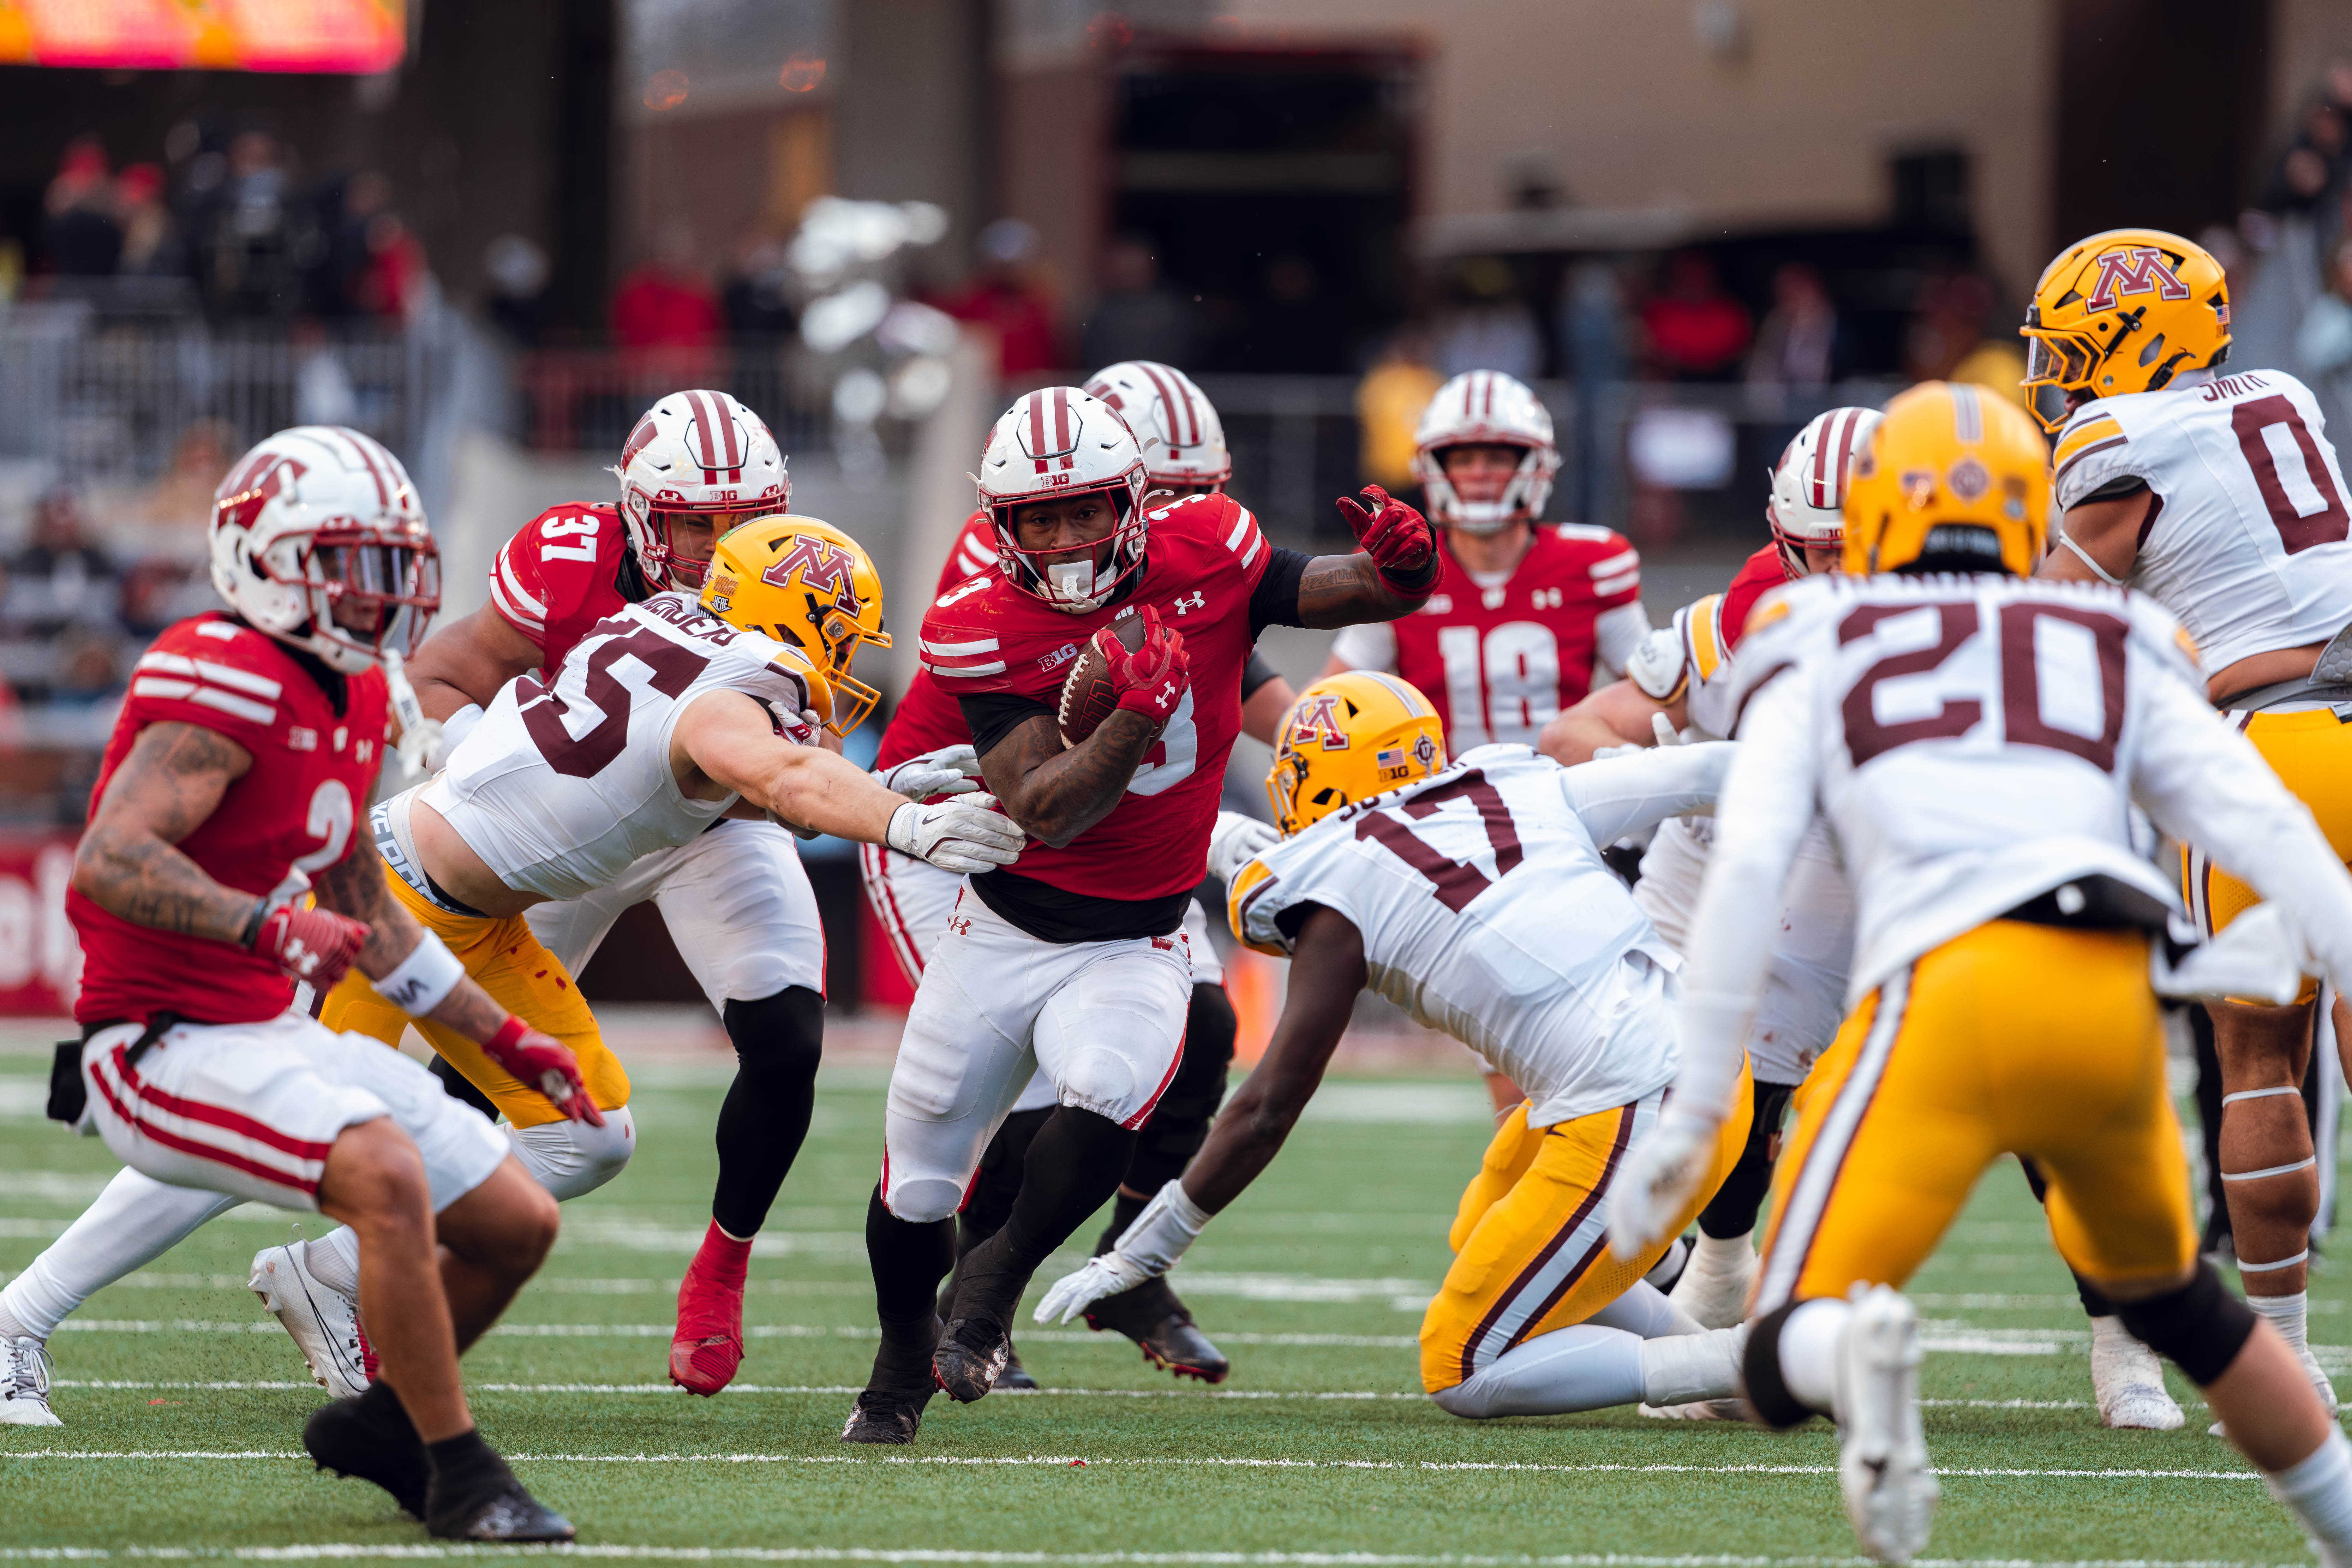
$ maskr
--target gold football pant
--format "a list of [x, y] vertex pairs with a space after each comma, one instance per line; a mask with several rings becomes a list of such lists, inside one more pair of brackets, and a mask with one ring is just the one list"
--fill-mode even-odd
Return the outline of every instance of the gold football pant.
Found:
[[[388, 868], [383, 876], [392, 894], [425, 928], [439, 936], [493, 1000], [573, 1050], [589, 1096], [603, 1111], [626, 1105], [630, 1091], [626, 1071], [603, 1041], [595, 1020], [569, 972], [535, 937], [522, 916], [501, 919], [456, 914], [425, 900]], [[436, 1023], [411, 1016], [378, 995], [365, 976], [354, 967], [326, 997], [320, 1019], [331, 1030], [354, 1030], [396, 1047], [405, 1027], [413, 1022], [440, 1055], [492, 1100], [518, 1130], [561, 1121], [563, 1114], [535, 1088], [528, 1088], [489, 1060], [478, 1044]]]
[[1606, 1213], [1610, 1186], [1631, 1145], [1653, 1128], [1666, 1097], [1663, 1089], [1634, 1102], [1541, 1129], [1529, 1129], [1525, 1101], [1507, 1114], [1463, 1195], [1448, 1242], [1457, 1256], [1426, 1312], [1419, 1336], [1423, 1388], [1433, 1394], [1462, 1383], [1515, 1346], [1538, 1335], [1582, 1321], [1612, 1301], [1654, 1268], [1732, 1171], [1748, 1139], [1754, 1099], [1744, 1063], [1733, 1113], [1722, 1129], [1712, 1170], [1687, 1208], [1654, 1248], [1633, 1259], [1618, 1259], [1608, 1247]]
[[[2228, 714], [2229, 721], [2247, 736], [2287, 788], [2311, 809], [2322, 833], [2338, 856], [2352, 863], [2352, 725], [2339, 720], [2331, 707], [2298, 711], [2241, 711]], [[2254, 889], [2220, 868], [2202, 850], [2188, 849], [2183, 856], [2183, 896], [2202, 933], [2210, 937], [2261, 900]], [[2300, 1000], [2307, 1003], [2316, 995], [2316, 982], [2306, 977]]]
[[2059, 1254], [2078, 1272], [2102, 1283], [2169, 1279], [2189, 1268], [2197, 1240], [2179, 1129], [2170, 1102], [2146, 937], [2137, 932], [2077, 931], [1995, 920], [1926, 954], [1862, 1001], [1796, 1094], [1797, 1127], [1779, 1163], [1754, 1312], [1761, 1314], [1798, 1299], [1843, 1298], [1854, 1283], [1902, 1285], [1933, 1250], [1987, 1167], [2005, 1152], [2032, 1157], [2048, 1178], [2047, 1217]]

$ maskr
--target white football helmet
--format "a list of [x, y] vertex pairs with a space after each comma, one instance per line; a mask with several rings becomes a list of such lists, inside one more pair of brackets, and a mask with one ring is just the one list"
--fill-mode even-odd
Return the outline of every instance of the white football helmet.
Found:
[[[1414, 473], [1423, 486], [1431, 519], [1475, 533], [1494, 533], [1510, 521], [1540, 518], [1560, 463], [1551, 416], [1528, 387], [1506, 373], [1472, 370], [1443, 384], [1423, 411], [1415, 436]], [[1474, 445], [1506, 445], [1524, 448], [1522, 461], [1498, 500], [1465, 503], [1443, 472], [1443, 452], [1450, 447]]]
[[691, 390], [669, 394], [646, 411], [634, 427], [614, 472], [621, 480], [620, 512], [633, 552], [653, 589], [699, 589], [706, 563], [677, 559], [672, 548], [669, 517], [679, 513], [711, 518], [715, 538], [740, 521], [789, 510], [790, 480], [779, 446], [762, 420], [728, 394], [709, 390]]
[[1782, 562], [1791, 579], [1808, 574], [1804, 548], [1834, 547], [1843, 542], [1843, 503], [1853, 460], [1863, 452], [1882, 416], [1877, 409], [1845, 405], [1817, 416], [1793, 437], [1772, 469], [1767, 515]]
[[307, 426], [280, 431], [259, 443], [235, 465], [216, 492], [208, 534], [212, 581], [220, 595], [252, 626], [315, 656], [343, 674], [360, 673], [392, 650], [404, 656], [414, 649], [439, 605], [438, 552], [413, 485], [399, 459], [365, 434], [341, 426]]
[[1141, 447], [1147, 476], [1154, 484], [1221, 489], [1232, 476], [1232, 463], [1219, 414], [1199, 387], [1181, 370], [1156, 362], [1125, 360], [1098, 371], [1086, 382], [1085, 390], [1126, 419]]
[[[1080, 615], [1101, 607], [1143, 565], [1147, 528], [1141, 504], [1147, 483], [1145, 463], [1131, 428], [1108, 404], [1076, 387], [1050, 387], [1025, 394], [997, 421], [982, 455], [981, 473], [974, 477], [981, 502], [995, 529], [999, 562], [1009, 582], [1061, 610]], [[1117, 519], [1106, 561], [1096, 552], [1074, 560], [1044, 559], [1070, 552], [1032, 552], [1020, 548], [1012, 516], [1019, 506], [1089, 492], [1104, 492]]]

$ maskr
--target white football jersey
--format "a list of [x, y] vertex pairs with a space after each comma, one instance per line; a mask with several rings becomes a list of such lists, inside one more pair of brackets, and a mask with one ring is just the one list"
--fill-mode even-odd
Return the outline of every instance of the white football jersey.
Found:
[[2062, 433], [2053, 455], [2057, 501], [2068, 509], [2119, 480], [2137, 478], [2151, 490], [2158, 504], [2127, 582], [2173, 612], [2193, 637], [2208, 677], [2254, 653], [2324, 643], [2352, 620], [2352, 516], [2338, 457], [2324, 434], [2324, 416], [2309, 390], [2290, 374], [2263, 370], [2213, 376], [2197, 384], [2100, 399], [2081, 407]]
[[1693, 936], [1695, 963], [1710, 939], [1715, 879], [1735, 888], [1779, 881], [1816, 813], [1827, 824], [1855, 891], [1857, 932], [1849, 1005], [1923, 953], [2067, 880], [2103, 873], [2178, 910], [2173, 882], [2135, 850], [2130, 816], [2135, 798], [2175, 837], [2210, 842], [2209, 775], [2243, 759], [2217, 757], [2230, 731], [2206, 703], [2189, 641], [2170, 616], [2146, 597], [2100, 586], [1981, 575], [1805, 579], [1765, 603], [1735, 658], [1724, 704], [1741, 742], [1718, 816], [1709, 883]]
[[1370, 986], [1422, 1023], [1462, 1040], [1529, 1095], [1529, 1125], [1543, 1126], [1629, 1103], [1669, 1082], [1677, 1062], [1673, 1006], [1679, 958], [1659, 937], [1595, 847], [1668, 815], [1708, 809], [1735, 748], [1720, 745], [1672, 748], [1564, 769], [1521, 745], [1497, 744], [1473, 750], [1429, 779], [1341, 810], [1265, 851], [1234, 877], [1230, 905], [1236, 935], [1261, 951], [1288, 952], [1303, 906], [1323, 905], [1347, 917], [1361, 932]]
[[518, 678], [504, 687], [422, 795], [509, 888], [571, 899], [611, 882], [641, 856], [689, 842], [738, 799], [690, 800], [678, 788], [669, 754], [676, 725], [690, 705], [711, 691], [738, 690], [771, 707], [787, 738], [811, 744], [815, 733], [797, 718], [808, 700], [801, 653], [759, 633], [739, 630], [706, 613], [690, 594], [671, 591], [626, 608], [599, 624], [568, 653], [558, 671]]

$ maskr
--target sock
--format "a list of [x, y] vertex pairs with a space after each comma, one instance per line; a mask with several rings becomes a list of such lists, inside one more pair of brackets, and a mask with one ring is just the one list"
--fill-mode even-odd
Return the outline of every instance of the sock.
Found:
[[794, 985], [762, 999], [727, 1001], [721, 1016], [738, 1057], [738, 1070], [722, 1104], [716, 1130], [719, 1168], [711, 1212], [731, 1236], [754, 1236], [762, 1225], [805, 1139], [813, 1114], [815, 1074], [822, 1053], [824, 1003], [814, 990]]
[[1751, 1266], [1754, 1255], [1751, 1245], [1752, 1228], [1729, 1237], [1718, 1237], [1709, 1235], [1702, 1228], [1698, 1233], [1689, 1267], [1704, 1277], [1734, 1278]]
[[1117, 1188], [1127, 1169], [1137, 1135], [1099, 1114], [1066, 1105], [1059, 1107], [1032, 1140], [1024, 1164], [1023, 1185], [1003, 1228], [961, 1258], [954, 1314], [1007, 1325], [1034, 1272]]
[[690, 1270], [705, 1282], [723, 1288], [740, 1289], [746, 1280], [752, 1243], [750, 1238], [731, 1236], [716, 1219], [712, 1220], [694, 1258]]
[[1654, 1407], [1737, 1396], [1739, 1391], [1739, 1371], [1748, 1334], [1746, 1324], [1731, 1328], [1644, 1340], [1639, 1349], [1643, 1402]]
[[465, 1517], [515, 1482], [515, 1479], [502, 1458], [480, 1436], [477, 1428], [455, 1436], [424, 1446], [430, 1474], [427, 1495], [428, 1514], [433, 1521], [451, 1521]]
[[869, 1387], [928, 1392], [933, 1385], [931, 1361], [940, 1322], [934, 1311], [935, 1292], [954, 1261], [954, 1217], [927, 1222], [902, 1221], [888, 1212], [877, 1187], [870, 1196], [865, 1234], [874, 1279], [881, 1337]]
[[2307, 1352], [2307, 1290], [2288, 1295], [2273, 1296], [2246, 1295], [2245, 1304], [2256, 1313], [2268, 1320], [2300, 1358]]
[[1629, 1332], [1587, 1322], [1537, 1336], [1510, 1350], [1458, 1385], [1432, 1393], [1432, 1399], [1449, 1413], [1470, 1419], [1576, 1412], [1638, 1403], [1643, 1396], [1643, 1342]]
[[1846, 1301], [1827, 1299], [1806, 1301], [1796, 1308], [1782, 1323], [1776, 1351], [1784, 1384], [1792, 1398], [1822, 1414], [1836, 1415], [1841, 1341], [1853, 1310]]
[[2352, 1560], [2352, 1448], [2341, 1428], [2332, 1428], [2318, 1448], [2310, 1456], [2287, 1469], [2264, 1478], [2272, 1495], [2294, 1514], [2320, 1549], [2324, 1563], [2334, 1564]]
[[1639, 1279], [1622, 1294], [1586, 1320], [1593, 1324], [1627, 1331], [1643, 1339], [1699, 1334], [1708, 1331], [1648, 1281]]
[[634, 1124], [626, 1106], [604, 1110], [605, 1124], [603, 1128], [561, 1120], [523, 1129], [504, 1128], [511, 1151], [536, 1182], [562, 1202], [595, 1191], [624, 1170], [635, 1150]]
[[2074, 1277], [2077, 1288], [2078, 1297], [2087, 1316], [2095, 1321], [2101, 1318], [2113, 1319], [2116, 1317], [2116, 1307], [2091, 1280], [2076, 1273]]
[[46, 1339], [94, 1292], [156, 1259], [211, 1218], [243, 1201], [231, 1195], [162, 1183], [127, 1167], [114, 1175], [93, 1204], [0, 1292], [0, 1330], [11, 1338]]
[[359, 1291], [358, 1248], [355, 1235], [348, 1226], [341, 1226], [325, 1237], [303, 1243], [304, 1268], [321, 1284], [345, 1297], [356, 1300]]
[[1734, 1167], [1696, 1217], [1700, 1236], [1729, 1240], [1752, 1231], [1770, 1185], [1774, 1163], [1774, 1141], [1781, 1127], [1794, 1087], [1757, 1081], [1753, 1085], [1753, 1114], [1748, 1137]]

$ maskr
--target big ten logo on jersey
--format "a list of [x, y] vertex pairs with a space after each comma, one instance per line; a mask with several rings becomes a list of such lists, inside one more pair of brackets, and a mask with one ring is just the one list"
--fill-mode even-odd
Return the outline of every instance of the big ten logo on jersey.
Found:
[[2061, 752], [2112, 773], [2125, 718], [2128, 623], [2121, 616], [2084, 605], [2023, 597], [1999, 605], [1989, 626], [1979, 602], [1972, 598], [1924, 604], [1863, 605], [1849, 612], [1837, 626], [1841, 647], [1868, 639], [1876, 657], [1847, 690], [1840, 707], [1852, 765], [1857, 770], [1879, 756], [1916, 742], [1992, 734], [1988, 721], [1998, 713], [2000, 742]]
[[601, 526], [601, 520], [593, 514], [550, 517], [541, 526], [542, 561], [572, 561], [593, 564], [597, 557], [596, 535]]
[[1538, 623], [1515, 620], [1484, 630], [1467, 625], [1440, 628], [1436, 640], [1444, 675], [1452, 730], [1457, 732], [1456, 751], [1496, 737], [1539, 729], [1559, 712], [1560, 660], [1557, 637], [1550, 628]]
[[1079, 645], [1075, 642], [1070, 642], [1036, 659], [1037, 666], [1042, 672], [1050, 673], [1076, 658], [1079, 651]]
[[2165, 253], [2152, 247], [2136, 247], [2103, 254], [2097, 258], [2099, 270], [2092, 291], [2085, 302], [2087, 309], [2102, 310], [2115, 307], [2120, 295], [2158, 293], [2164, 300], [2176, 301], [2189, 300], [2191, 291], [2174, 272]]

